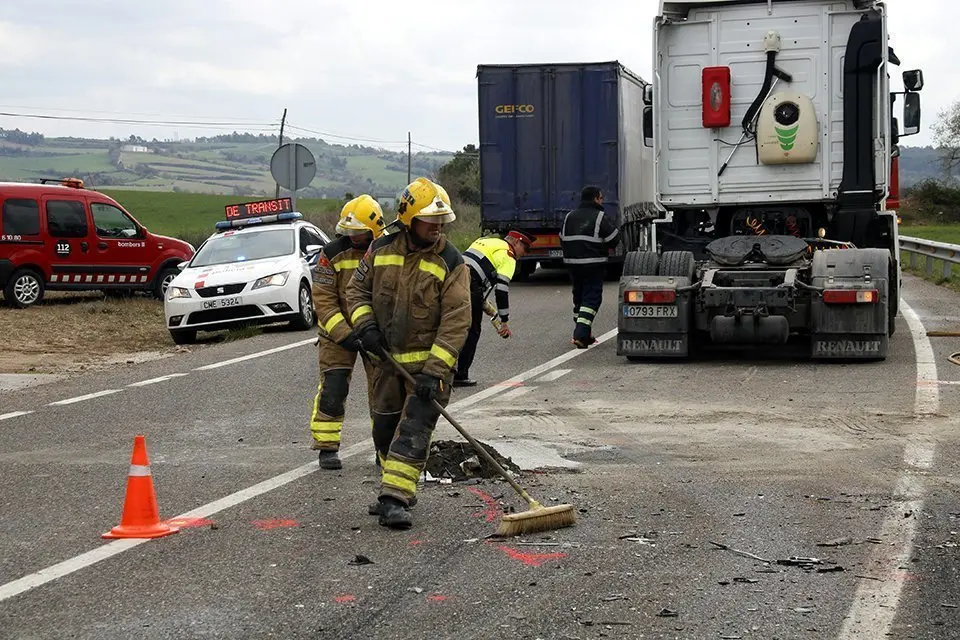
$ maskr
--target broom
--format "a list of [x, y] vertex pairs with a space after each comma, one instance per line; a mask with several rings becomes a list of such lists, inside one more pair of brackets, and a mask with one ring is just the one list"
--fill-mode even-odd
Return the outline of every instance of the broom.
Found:
[[[551, 530], [574, 525], [576, 520], [573, 505], [567, 504], [545, 507], [531, 497], [493, 457], [486, 449], [482, 446], [434, 399], [433, 405], [443, 416], [470, 444], [512, 487], [529, 504], [529, 509], [521, 513], [507, 514], [502, 516], [496, 535], [506, 537]], [[387, 351], [391, 365], [410, 383], [415, 386], [416, 382], [412, 375], [395, 360], [393, 354]]]

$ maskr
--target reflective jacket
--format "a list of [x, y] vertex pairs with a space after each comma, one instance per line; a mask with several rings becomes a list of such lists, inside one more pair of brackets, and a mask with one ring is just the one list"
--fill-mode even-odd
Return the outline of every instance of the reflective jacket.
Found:
[[367, 323], [375, 322], [386, 338], [388, 347], [397, 359], [411, 373], [423, 373], [449, 381], [471, 324], [471, 307], [468, 269], [459, 251], [443, 236], [431, 247], [421, 250], [409, 250], [406, 230], [375, 240], [360, 262], [347, 288], [346, 295], [350, 321], [359, 333]]
[[367, 248], [355, 249], [347, 236], [343, 236], [325, 245], [318, 257], [318, 262], [313, 274], [312, 290], [314, 306], [318, 321], [318, 330], [330, 336], [334, 341], [339, 342], [346, 338], [352, 328], [346, 320], [348, 313], [345, 296], [346, 288]]
[[580, 207], [568, 213], [564, 220], [560, 236], [564, 264], [571, 265], [603, 264], [607, 262], [610, 248], [614, 248], [619, 240], [619, 231], [604, 213], [602, 207], [592, 202], [581, 202]]
[[472, 269], [485, 289], [489, 287], [494, 289], [498, 314], [503, 322], [508, 322], [509, 316], [509, 284], [515, 272], [516, 260], [510, 246], [505, 240], [495, 237], [487, 237], [476, 240], [463, 254], [464, 261]]

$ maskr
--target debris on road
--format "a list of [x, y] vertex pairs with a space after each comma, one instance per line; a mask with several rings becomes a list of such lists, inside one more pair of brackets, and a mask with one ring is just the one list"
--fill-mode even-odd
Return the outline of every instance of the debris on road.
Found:
[[678, 612], [667, 608], [663, 608], [657, 613], [657, 617], [678, 617]]
[[821, 568], [817, 569], [818, 574], [819, 573], [842, 572], [846, 571], [844, 567], [840, 565], [836, 565], [834, 566]]
[[355, 566], [361, 566], [365, 565], [374, 564], [374, 562], [366, 556], [357, 554], [354, 559], [348, 562], [348, 565]]
[[852, 538], [848, 537], [843, 537], [832, 540], [823, 542], [816, 543], [816, 546], [823, 547], [836, 547], [849, 545], [853, 543]]
[[791, 556], [790, 558], [777, 560], [777, 564], [788, 566], [798, 566], [802, 568], [809, 568], [813, 565], [823, 564], [823, 560], [812, 557], [805, 557]]
[[707, 541], [711, 544], [723, 550], [728, 550], [739, 555], [767, 563], [772, 563], [773, 561], [766, 559], [754, 554], [736, 549], [724, 544], [711, 541]]
[[[449, 481], [461, 481], [476, 478], [492, 478], [499, 477], [498, 473], [486, 460], [479, 457], [469, 443], [449, 440], [432, 442], [425, 470], [429, 475], [443, 483], [445, 479]], [[518, 475], [521, 470], [510, 458], [506, 458], [499, 454], [496, 450], [485, 443], [480, 443], [501, 466]]]

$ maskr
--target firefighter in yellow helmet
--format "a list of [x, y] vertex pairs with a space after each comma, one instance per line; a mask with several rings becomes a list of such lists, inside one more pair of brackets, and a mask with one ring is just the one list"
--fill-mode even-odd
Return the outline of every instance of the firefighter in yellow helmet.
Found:
[[408, 510], [415, 501], [418, 481], [427, 460], [432, 435], [440, 414], [432, 400], [445, 407], [449, 401], [454, 367], [471, 323], [469, 271], [460, 253], [442, 233], [443, 225], [456, 219], [448, 195], [442, 187], [425, 178], [419, 178], [404, 189], [398, 201], [399, 232], [374, 241], [355, 272], [346, 293], [350, 319], [366, 353], [385, 361], [388, 350], [415, 379], [416, 385], [407, 384], [389, 362], [381, 361], [375, 373], [373, 396], [374, 442], [382, 469], [380, 496], [369, 512], [379, 515], [379, 524], [394, 528], [408, 528], [413, 524]]
[[[312, 290], [319, 331], [323, 336], [319, 343], [319, 382], [310, 422], [313, 450], [319, 450], [319, 464], [322, 469], [340, 469], [342, 465], [338, 455], [345, 410], [345, 403], [360, 344], [348, 320], [345, 291], [354, 271], [373, 240], [382, 236], [384, 228], [383, 212], [379, 203], [369, 195], [362, 195], [346, 203], [341, 212], [336, 229], [337, 238], [322, 249], [313, 276]], [[364, 357], [369, 396], [372, 387], [373, 365]]]

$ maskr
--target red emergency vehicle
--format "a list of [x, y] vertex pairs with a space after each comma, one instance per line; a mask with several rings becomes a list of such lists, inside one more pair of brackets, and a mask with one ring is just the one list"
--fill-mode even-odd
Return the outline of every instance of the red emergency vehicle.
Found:
[[7, 304], [21, 308], [28, 307], [41, 301], [46, 290], [102, 290], [109, 292], [147, 291], [162, 299], [168, 284], [179, 273], [177, 265], [193, 256], [195, 248], [187, 242], [151, 233], [114, 200], [102, 193], [87, 189], [80, 179], [45, 180], [40, 183], [0, 183], [0, 288]]

